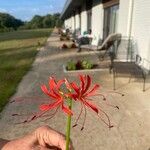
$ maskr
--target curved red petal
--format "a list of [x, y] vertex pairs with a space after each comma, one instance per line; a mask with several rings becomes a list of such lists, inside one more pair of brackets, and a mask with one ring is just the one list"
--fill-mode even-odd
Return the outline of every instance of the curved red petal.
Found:
[[57, 97], [48, 91], [47, 87], [45, 86], [47, 85], [42, 85], [41, 88], [42, 91], [47, 95], [53, 98], [53, 99], [57, 99]]
[[84, 95], [85, 96], [94, 96], [96, 91], [98, 90], [100, 86], [97, 84], [95, 85], [94, 86], [89, 92]]
[[40, 110], [42, 111], [46, 111], [54, 108], [58, 106], [59, 105], [61, 105], [59, 104], [63, 102], [60, 101], [58, 101], [52, 104], [46, 104], [40, 105]]
[[93, 104], [87, 101], [83, 100], [83, 102], [86, 106], [91, 108], [93, 110], [98, 114], [99, 110], [98, 110], [97, 106], [96, 106]]
[[60, 89], [61, 85], [66, 81], [64, 80], [59, 80], [57, 83], [57, 88]]
[[55, 89], [57, 86], [57, 85], [54, 78], [52, 77], [51, 76], [49, 80], [49, 84], [50, 90], [51, 90]]
[[[57, 93], [57, 91], [53, 91], [55, 90], [52, 91], [54, 95], [55, 95], [57, 100], [59, 100], [63, 98], [61, 94], [59, 93]], [[58, 91], [58, 92], [59, 92], [60, 91]]]
[[86, 93], [89, 88], [91, 84], [91, 78], [88, 74], [87, 76], [87, 83], [85, 89], [82, 93], [82, 94]]
[[72, 87], [71, 88], [71, 83], [69, 83], [69, 82], [66, 78], [65, 80], [65, 84], [68, 90], [71, 91]]
[[81, 92], [83, 92], [85, 87], [86, 77], [87, 76], [79, 75], [80, 80], [81, 82], [80, 81]]
[[46, 86], [47, 85], [43, 85], [42, 84], [41, 89], [45, 94], [48, 94], [49, 92]]
[[46, 111], [46, 110], [50, 109], [49, 105], [44, 105], [44, 104], [40, 106], [40, 110], [42, 111]]
[[79, 93], [79, 89], [77, 85], [75, 84], [77, 83], [72, 82], [71, 85], [73, 89], [74, 89], [76, 93]]
[[65, 107], [62, 103], [62, 109], [65, 113], [69, 115], [73, 115], [73, 112], [67, 107]]

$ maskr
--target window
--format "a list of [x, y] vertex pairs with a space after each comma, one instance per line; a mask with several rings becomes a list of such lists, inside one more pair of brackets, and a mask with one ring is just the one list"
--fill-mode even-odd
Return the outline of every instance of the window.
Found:
[[119, 4], [117, 4], [112, 6], [106, 7], [104, 7], [104, 20], [103, 35], [104, 40], [109, 34], [114, 33], [117, 31], [118, 23], [118, 16]]

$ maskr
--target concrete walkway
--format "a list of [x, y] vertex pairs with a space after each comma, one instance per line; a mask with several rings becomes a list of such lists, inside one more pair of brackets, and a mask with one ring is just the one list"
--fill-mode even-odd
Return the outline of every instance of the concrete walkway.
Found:
[[[109, 114], [111, 120], [115, 127], [109, 130], [94, 113], [89, 110], [87, 116], [85, 127], [83, 131], [80, 130], [83, 120], [82, 116], [78, 127], [72, 129], [72, 138], [75, 150], [150, 150], [150, 131], [149, 133], [150, 126], [150, 90], [145, 91], [147, 92], [142, 92], [142, 83], [133, 80], [129, 85], [128, 79], [118, 79], [118, 91], [125, 94], [124, 98], [117, 94], [108, 94], [108, 91], [112, 90], [112, 75], [109, 74], [108, 70], [103, 70], [99, 72], [88, 73], [93, 77], [94, 81], [102, 85], [102, 92], [107, 95], [111, 103], [120, 107], [120, 110], [117, 110], [102, 104], [102, 100], [96, 97], [95, 103], [99, 105], [102, 105], [104, 110]], [[82, 58], [90, 59], [94, 62], [98, 62], [97, 54], [88, 52], [78, 53], [74, 50], [60, 50], [59, 46], [60, 47], [63, 42], [60, 42], [58, 37], [54, 32], [50, 38], [49, 38], [46, 46], [40, 50], [34, 63], [32, 68], [24, 78], [20, 84], [16, 93], [12, 98], [24, 97], [24, 102], [8, 104], [5, 108], [1, 115], [0, 124], [0, 137], [3, 138], [12, 139], [23, 135], [42, 125], [48, 125], [57, 130], [65, 134], [65, 127], [66, 119], [64, 114], [60, 110], [55, 117], [49, 120], [43, 122], [41, 118], [30, 123], [16, 125], [15, 123], [19, 122], [27, 116], [21, 117], [12, 117], [12, 114], [18, 113], [27, 114], [38, 111], [38, 105], [42, 103], [41, 97], [46, 97], [42, 93], [40, 89], [40, 84], [48, 82], [48, 76], [54, 76], [60, 79], [66, 77], [72, 80], [76, 80], [76, 74], [67, 74], [63, 72], [63, 64], [71, 59], [75, 60], [79, 60]], [[78, 104], [74, 104], [74, 111], [78, 113], [73, 116], [73, 123], [76, 117], [80, 110], [80, 106]]]

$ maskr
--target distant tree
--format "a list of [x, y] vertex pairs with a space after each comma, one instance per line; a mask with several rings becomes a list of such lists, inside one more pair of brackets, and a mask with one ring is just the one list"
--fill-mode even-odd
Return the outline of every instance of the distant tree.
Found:
[[15, 17], [12, 16], [6, 13], [0, 13], [0, 29], [1, 29], [5, 30], [3, 31], [11, 29], [12, 31], [14, 29], [15, 30], [20, 26], [24, 24], [23, 21], [20, 20], [15, 18]]
[[34, 28], [43, 28], [43, 17], [39, 16], [40, 15], [35, 15], [30, 22], [31, 27]]
[[61, 27], [62, 25], [62, 21], [60, 19], [60, 13], [56, 13], [52, 15], [53, 14], [47, 14], [46, 16], [42, 16], [36, 15], [30, 20], [32, 21], [24, 22], [6, 13], [0, 13], [0, 32], [2, 32], [14, 30], [21, 29], [19, 30], [24, 29], [30, 29], [47, 28], [54, 28], [55, 26], [57, 27]]
[[60, 15], [62, 14], [58, 13], [55, 13], [54, 15], [55, 23], [56, 28], [57, 27], [61, 27], [63, 24], [62, 20], [60, 19]]
[[48, 28], [52, 26], [52, 15], [49, 14], [45, 16], [43, 20], [43, 26], [44, 28]]
[[0, 32], [3, 32], [15, 30], [20, 26], [24, 24], [23, 23], [21, 20], [17, 19], [10, 15], [5, 13], [0, 13]]
[[60, 27], [62, 25], [62, 21], [60, 19], [60, 13], [56, 13], [52, 15], [51, 14], [45, 15], [47, 16], [43, 16], [35, 15], [31, 21], [27, 22], [24, 27], [28, 29], [43, 28], [54, 28], [55, 26]]
[[56, 22], [56, 27], [61, 27], [63, 25], [63, 21], [59, 19], [57, 19]]

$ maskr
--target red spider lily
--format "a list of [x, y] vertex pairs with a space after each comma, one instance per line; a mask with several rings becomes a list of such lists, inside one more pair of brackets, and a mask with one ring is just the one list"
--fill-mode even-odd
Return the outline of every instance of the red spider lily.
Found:
[[[104, 96], [102, 95], [97, 93], [97, 90], [101, 87], [97, 84], [95, 84], [90, 90], [92, 79], [91, 81], [91, 77], [88, 75], [82, 76], [84, 75], [79, 75], [80, 83], [79, 87], [76, 83], [71, 83], [72, 88], [74, 91], [74, 93], [69, 95], [71, 96], [70, 97], [74, 99], [76, 101], [80, 101], [81, 103], [81, 111], [78, 117], [74, 126], [73, 127], [77, 126], [77, 123], [83, 111], [83, 107], [85, 112], [85, 113], [83, 125], [81, 129], [82, 130], [83, 130], [85, 122], [86, 116], [86, 107], [90, 108], [92, 110], [97, 113], [98, 117], [100, 117], [103, 122], [110, 128], [113, 127], [110, 122], [109, 116], [101, 109], [96, 105], [90, 102], [91, 100], [91, 96], [94, 96], [99, 95]], [[104, 120], [101, 116], [101, 114], [104, 114], [107, 119], [107, 121]]]
[[[42, 85], [41, 88], [44, 93], [45, 94], [50, 98], [52, 99], [50, 103], [45, 99], [42, 100], [48, 104], [44, 104], [40, 105], [40, 111], [34, 114], [32, 113], [23, 123], [29, 122], [38, 118], [43, 117], [47, 117], [47, 119], [45, 120], [52, 118], [58, 111], [60, 107], [65, 114], [69, 115], [73, 115], [73, 112], [69, 109], [70, 108], [65, 106], [65, 100], [69, 98], [81, 103], [81, 110], [79, 115], [75, 123], [74, 127], [77, 126], [78, 121], [80, 118], [84, 110], [84, 118], [83, 125], [81, 129], [82, 130], [84, 129], [84, 125], [86, 120], [87, 111], [87, 107], [89, 108], [96, 113], [99, 118], [110, 128], [113, 127], [111, 124], [109, 117], [99, 106], [92, 103], [92, 97], [95, 96], [102, 96], [105, 103], [106, 104], [108, 105], [116, 108], [119, 109], [119, 108], [120, 107], [111, 105], [107, 100], [106, 96], [101, 93], [98, 93], [98, 89], [101, 87], [97, 84], [95, 84], [91, 89], [92, 80], [90, 76], [88, 75], [79, 75], [80, 82], [79, 86], [74, 82], [70, 83], [67, 79], [61, 80], [60, 79], [57, 83], [53, 77], [50, 77], [49, 82], [49, 84], [48, 89], [46, 85]], [[64, 83], [68, 91], [67, 92], [63, 92], [61, 89], [61, 88]], [[14, 114], [11, 116], [26, 116], [24, 115]], [[54, 110], [54, 113], [52, 114], [47, 114], [51, 111], [49, 110]], [[117, 93], [122, 95], [123, 97], [123, 94], [117, 92], [113, 92], [113, 93]], [[20, 99], [16, 100], [16, 101], [20, 101]], [[11, 101], [11, 103], [15, 102], [15, 101]], [[108, 92], [111, 93], [111, 92], [112, 91]], [[53, 99], [53, 103], [52, 101]]]
[[[41, 89], [44, 93], [45, 94], [54, 100], [54, 102], [52, 103], [44, 104], [40, 105], [40, 112], [34, 114], [30, 117], [24, 121], [22, 122], [24, 123], [29, 122], [36, 119], [40, 117], [46, 117], [48, 116], [47, 112], [53, 109], [56, 109], [55, 113], [52, 116], [59, 110], [57, 109], [61, 107], [62, 111], [68, 115], [73, 115], [73, 112], [67, 107], [66, 107], [64, 103], [67, 97], [65, 95], [61, 90], [60, 87], [61, 89], [62, 84], [66, 83], [65, 82], [65, 80], [59, 80], [57, 83], [53, 77], [50, 77], [49, 82], [49, 90], [46, 85], [43, 85], [42, 84]], [[11, 115], [14, 116], [19, 116], [21, 115], [15, 114]]]
[[56, 101], [57, 102], [55, 102], [51, 104], [46, 104], [45, 106], [45, 104], [40, 106], [40, 110], [43, 111], [47, 111], [57, 107], [61, 106], [62, 109], [66, 114], [71, 115], [73, 114], [71, 110], [64, 105], [64, 101], [66, 100], [65, 94], [64, 96], [63, 91], [62, 93], [60, 89], [61, 85], [66, 81], [64, 80], [59, 80], [56, 84], [56, 80], [55, 82], [54, 78], [51, 77], [49, 81], [49, 86], [50, 90], [47, 89], [46, 85], [42, 85], [41, 88], [44, 93]]

